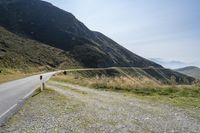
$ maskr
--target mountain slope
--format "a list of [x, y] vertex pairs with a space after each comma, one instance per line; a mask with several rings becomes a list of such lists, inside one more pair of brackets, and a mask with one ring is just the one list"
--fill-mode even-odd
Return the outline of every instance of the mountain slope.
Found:
[[200, 68], [192, 66], [188, 66], [190, 67], [179, 68], [181, 69], [176, 69], [176, 71], [181, 73], [195, 78], [200, 80]]
[[19, 35], [28, 37], [32, 39], [69, 52], [76, 60], [80, 62], [86, 67], [109, 67], [113, 66], [118, 67], [130, 67], [128, 66], [137, 67], [147, 67], [152, 66], [161, 68], [162, 66], [136, 55], [128, 50], [124, 48], [109, 38], [98, 32], [94, 32], [90, 30], [82, 23], [75, 18], [72, 14], [62, 10], [56, 7], [49, 3], [43, 1], [37, 0], [11, 0], [7, 1], [3, 0], [0, 5], [0, 17], [0, 25], [13, 32]]
[[[28, 70], [33, 68], [37, 68], [38, 70], [46, 68], [51, 69], [56, 69], [54, 68], [63, 69], [70, 68], [79, 67], [82, 65], [74, 59], [69, 53], [59, 49], [38, 42], [30, 39], [26, 39], [12, 33], [1, 27], [0, 28], [0, 68], [8, 68], [20, 70]], [[171, 82], [171, 76], [175, 77], [176, 83], [179, 84], [190, 84], [195, 80], [192, 78], [184, 75], [170, 70], [169, 69], [157, 68], [150, 67], [148, 68], [118, 68], [100, 69], [103, 70], [98, 72], [100, 73], [94, 73], [94, 77], [95, 76], [100, 74], [103, 75], [109, 76], [113, 76], [122, 71], [117, 70], [121, 70], [128, 75], [134, 77], [144, 77], [155, 80], [159, 81], [165, 84], [170, 84]], [[91, 70], [90, 73], [93, 73]]]
[[[172, 76], [176, 79], [177, 83], [184, 84], [191, 84], [195, 79], [164, 68], [160, 65], [143, 58], [129, 51], [101, 33], [89, 30], [84, 24], [79, 21], [71, 14], [56, 7], [49, 3], [39, 0], [0, 0], [0, 7], [0, 30], [0, 67], [22, 69], [45, 67], [64, 69], [74, 67], [115, 67], [134, 67], [133, 69], [139, 70], [143, 75], [153, 79], [161, 80], [165, 83], [168, 83]], [[131, 75], [134, 72], [130, 72]]]
[[[1, 27], [0, 28], [0, 68], [7, 68], [21, 70], [25, 71], [26, 70], [28, 71], [32, 69], [40, 70], [47, 69], [56, 69], [54, 68], [60, 69], [73, 68], [77, 67], [81, 67], [81, 64], [74, 59], [68, 52], [43, 44], [33, 40], [20, 37], [19, 36], [12, 33]], [[113, 69], [115, 71], [108, 71], [107, 73], [103, 72], [108, 69], [100, 69], [103, 70], [98, 73], [100, 74], [110, 76], [114, 75], [118, 73], [122, 70], [128, 75], [132, 76], [133, 77], [144, 77], [155, 80], [159, 81], [165, 84], [170, 84], [172, 75], [175, 79], [177, 84], [190, 84], [195, 80], [192, 78], [179, 73], [169, 70], [170, 69], [156, 68], [151, 67], [147, 68], [138, 68], [134, 67], [136, 68], [109, 68], [108, 70], [112, 70]]]
[[23, 38], [11, 33], [4, 29], [4, 28], [0, 27], [0, 68], [6, 68], [23, 69], [21, 70], [27, 69], [40, 67], [57, 68], [67, 68], [80, 66], [81, 65], [74, 60], [68, 53], [64, 51], [32, 40]]

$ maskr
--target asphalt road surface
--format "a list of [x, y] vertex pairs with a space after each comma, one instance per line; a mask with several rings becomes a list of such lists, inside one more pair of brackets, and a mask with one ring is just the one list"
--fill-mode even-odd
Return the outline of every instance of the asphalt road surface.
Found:
[[[42, 82], [45, 82], [49, 80], [53, 75], [54, 74], [58, 72], [49, 72], [51, 73], [39, 74], [41, 75], [36, 75], [22, 79], [5, 83], [4, 84], [0, 84], [0, 125], [6, 119], [16, 110], [17, 106], [27, 98], [40, 86]], [[42, 80], [40, 80], [40, 76], [42, 75]]]
[[[9, 82], [2, 84], [0, 84], [0, 125], [7, 119], [15, 113], [20, 106], [24, 101], [26, 99], [39, 87], [40, 87], [41, 83], [44, 82], [48, 81], [52, 76], [53, 75], [56, 73], [63, 72], [61, 71], [55, 71], [57, 72], [52, 72], [33, 76], [18, 80]], [[89, 69], [75, 69], [65, 70], [68, 71], [72, 71], [91, 70], [95, 70], [91, 68]], [[42, 80], [40, 80], [40, 76], [42, 75]], [[101, 70], [102, 68], [98, 69]], [[108, 69], [110, 69], [109, 67]]]

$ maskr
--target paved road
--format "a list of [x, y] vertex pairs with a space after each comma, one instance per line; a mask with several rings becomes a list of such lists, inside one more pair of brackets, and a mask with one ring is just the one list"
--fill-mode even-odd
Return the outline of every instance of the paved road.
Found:
[[[27, 98], [33, 91], [39, 87], [42, 81], [45, 82], [49, 80], [50, 77], [54, 74], [58, 72], [57, 70], [57, 72], [53, 72], [37, 75], [14, 81], [2, 84], [0, 84], [0, 125], [10, 114], [11, 116], [11, 112], [12, 112], [16, 109], [20, 102]], [[44, 80], [40, 81], [40, 75], [44, 76], [43, 77], [43, 79]]]
[[[45, 82], [49, 80], [53, 74], [58, 73], [63, 71], [55, 71], [57, 72], [53, 72], [37, 75], [33, 76], [18, 80], [9, 82], [8, 83], [0, 84], [0, 125], [9, 117], [16, 111], [19, 106], [26, 98], [32, 94], [34, 90], [35, 90], [39, 87], [41, 83], [40, 78], [41, 75], [43, 75], [43, 82]], [[92, 68], [88, 68], [90, 69], [70, 69], [65, 71], [74, 71], [91, 70], [95, 70]], [[101, 70], [102, 68], [98, 69], [96, 70]]]

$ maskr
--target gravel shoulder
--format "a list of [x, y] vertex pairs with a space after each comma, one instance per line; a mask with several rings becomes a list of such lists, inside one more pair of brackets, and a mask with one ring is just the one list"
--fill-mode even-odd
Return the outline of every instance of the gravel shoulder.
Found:
[[190, 115], [186, 110], [167, 104], [155, 103], [148, 101], [139, 99], [127, 94], [105, 91], [96, 90], [72, 84], [50, 81], [47, 86], [47, 87], [52, 89], [47, 89], [43, 92], [30, 98], [26, 103], [23, 108], [4, 125], [0, 128], [0, 132], [4, 133], [5, 132], [92, 132], [145, 132], [179, 132], [183, 133], [192, 132], [196, 133], [200, 132], [200, 111], [196, 111], [196, 115]]

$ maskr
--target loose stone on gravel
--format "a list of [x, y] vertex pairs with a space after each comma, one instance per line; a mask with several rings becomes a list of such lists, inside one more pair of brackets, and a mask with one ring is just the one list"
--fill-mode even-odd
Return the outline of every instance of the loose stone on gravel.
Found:
[[[39, 132], [43, 133], [50, 132], [84, 132], [88, 133], [101, 132], [109, 132], [113, 133], [120, 132], [156, 132], [160, 133], [167, 132], [176, 132], [187, 133], [189, 132], [200, 133], [200, 117], [194, 117], [190, 115], [183, 109], [170, 105], [166, 105], [138, 99], [132, 96], [128, 96], [120, 93], [96, 90], [72, 84], [50, 81], [47, 86], [52, 89], [48, 89], [34, 97], [30, 98], [26, 103], [23, 108], [4, 125], [0, 129], [0, 133], [15, 132]], [[196, 114], [200, 114], [199, 110]]]

